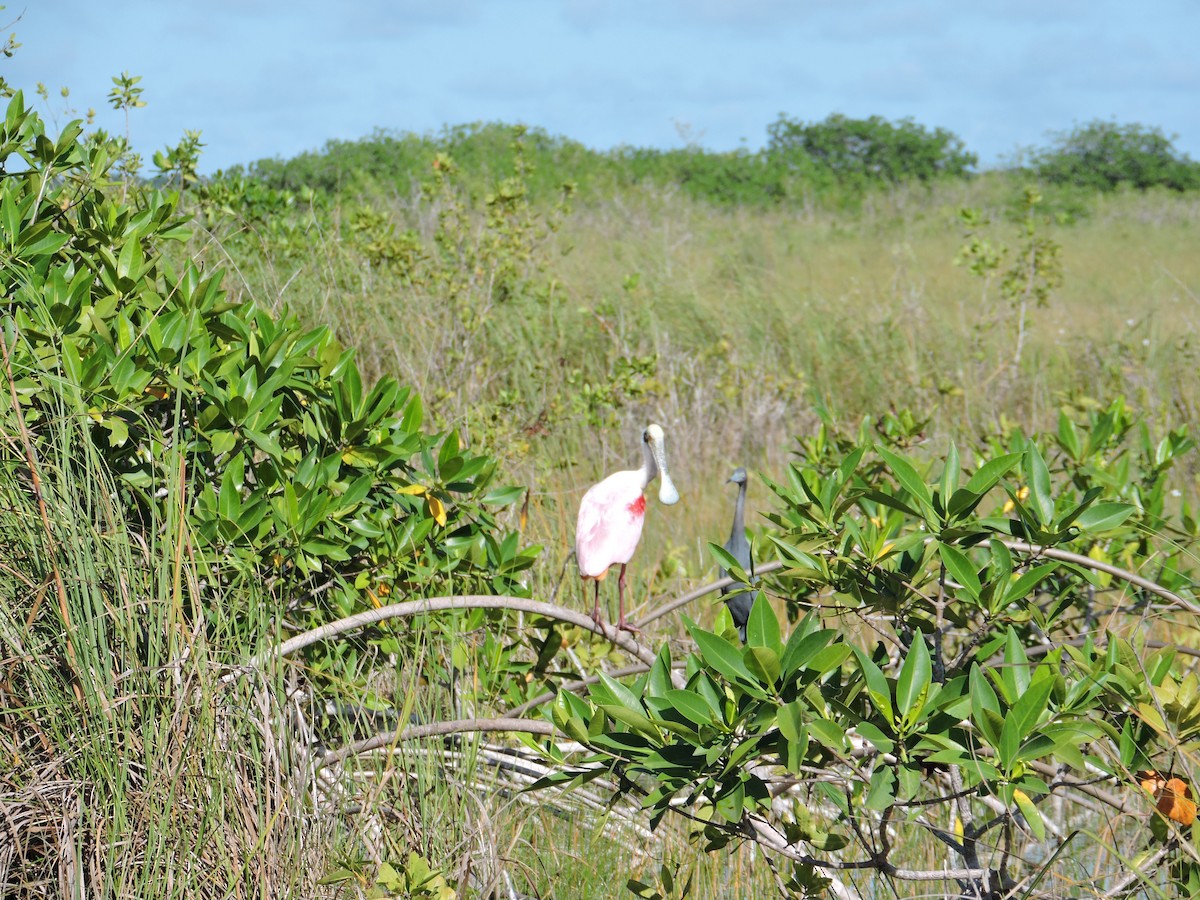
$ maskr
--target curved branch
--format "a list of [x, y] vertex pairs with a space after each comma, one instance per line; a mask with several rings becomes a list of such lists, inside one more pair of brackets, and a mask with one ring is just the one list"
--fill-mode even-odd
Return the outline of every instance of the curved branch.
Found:
[[[643, 629], [646, 625], [701, 597], [727, 586], [738, 584], [737, 579], [727, 577], [696, 589], [667, 603], [640, 619], [637, 625]], [[784, 567], [786, 563], [777, 560], [755, 567], [755, 577], [775, 571]]]
[[350, 757], [406, 741], [427, 737], [460, 733], [507, 732], [522, 732], [547, 736], [553, 736], [557, 731], [550, 722], [512, 718], [495, 718], [491, 719], [464, 719], [410, 726], [404, 729], [374, 736], [327, 753], [320, 760], [316, 768], [324, 768], [338, 763]]
[[1051, 547], [1042, 547], [1011, 539], [1000, 539], [1001, 543], [1014, 550], [1061, 561], [1068, 562], [1108, 574], [1144, 589], [1161, 597], [1174, 605], [1193, 613], [1200, 613], [1200, 606], [1159, 585], [1151, 580], [1124, 569], [1096, 560], [1084, 555]]
[[898, 880], [935, 882], [974, 879], [990, 874], [985, 868], [966, 868], [934, 870], [914, 870], [897, 868], [882, 858], [846, 862], [812, 857], [794, 850], [783, 835], [761, 817], [752, 815], [747, 817], [748, 823], [753, 832], [751, 839], [791, 860], [825, 870], [843, 871], [856, 870], [874, 870]]
[[[1084, 555], [1052, 547], [1040, 547], [1010, 538], [996, 538], [1001, 543], [1015, 551], [1071, 563], [1107, 574], [1142, 588], [1189, 612], [1200, 614], [1200, 606], [1140, 575], [1113, 565], [1096, 560]], [[667, 603], [640, 619], [637, 626], [644, 628], [648, 624], [695, 600], [724, 587], [738, 583], [734, 578], [726, 577], [715, 582], [702, 586]], [[755, 567], [756, 577], [777, 571], [787, 566], [784, 561], [777, 560]], [[925, 543], [933, 542], [937, 538], [929, 537]], [[831, 551], [818, 551], [831, 556]]]
[[[1054, 650], [1064, 646], [1083, 647], [1089, 639], [1094, 641], [1096, 649], [1102, 651], [1107, 649], [1107, 642], [1085, 636], [1044, 643], [1025, 648], [1026, 655], [1030, 658], [1034, 658], [1046, 655]], [[1160, 649], [1169, 648], [1182, 655], [1200, 658], [1200, 649], [1181, 645], [1171, 642], [1147, 638], [1141, 643], [1146, 647], [1152, 649]]]
[[652, 650], [615, 628], [596, 624], [590, 616], [548, 603], [510, 596], [464, 595], [406, 601], [370, 610], [328, 623], [295, 636], [272, 648], [256, 655], [248, 662], [251, 667], [258, 668], [272, 659], [287, 656], [310, 645], [393, 618], [404, 618], [431, 612], [455, 609], [510, 609], [559, 620], [597, 634], [648, 665], [653, 665], [656, 657]]

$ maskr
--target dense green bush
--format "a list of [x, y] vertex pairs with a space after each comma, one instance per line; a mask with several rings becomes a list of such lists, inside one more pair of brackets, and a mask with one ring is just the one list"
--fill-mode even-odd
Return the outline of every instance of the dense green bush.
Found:
[[[602, 675], [586, 699], [560, 691], [548, 715], [558, 728], [593, 751], [590, 759], [567, 761], [553, 744], [545, 748], [565, 765], [540, 785], [578, 784], [616, 772], [616, 793], [634, 796], [656, 823], [677, 815], [689, 821], [693, 840], [710, 853], [747, 840], [792, 868], [788, 896], [821, 896], [830, 883], [869, 869], [890, 882], [958, 883], [954, 896], [1009, 896], [1054, 869], [1056, 857], [1078, 836], [1073, 855], [1090, 863], [1100, 846], [1117, 847], [1082, 883], [1121, 889], [1171, 883], [1178, 896], [1196, 896], [1200, 875], [1191, 844], [1200, 706], [1196, 677], [1172, 646], [1149, 641], [1139, 627], [1131, 639], [1118, 636], [1119, 619], [1151, 611], [1190, 624], [1195, 610], [1197, 524], [1193, 509], [1171, 510], [1167, 473], [1195, 444], [1184, 427], [1155, 440], [1119, 400], [1078, 420], [1063, 414], [1056, 434], [1028, 437], [1016, 430], [985, 439], [975, 452], [950, 451], [932, 465], [904, 447], [919, 436], [919, 426], [845, 432], [830, 422], [800, 442], [799, 457], [772, 488], [778, 500], [766, 538], [779, 559], [752, 608], [744, 645], [723, 611], [714, 631], [687, 623], [696, 649], [680, 654], [665, 642], [649, 672], [624, 683]], [[1096, 803], [1130, 821], [1101, 837], [1066, 831]], [[759, 590], [731, 555], [713, 543], [713, 554], [745, 590]], [[939, 849], [936, 865], [922, 867], [913, 837], [923, 832]], [[766, 597], [782, 598], [795, 625], [787, 635]], [[1154, 581], [1135, 572], [1149, 559], [1156, 559]], [[1178, 793], [1162, 799], [1166, 779], [1175, 778]]]
[[1171, 140], [1159, 129], [1136, 124], [1095, 121], [1057, 135], [1053, 145], [1033, 154], [1032, 165], [1038, 176], [1050, 183], [1107, 191], [1123, 185], [1139, 189], [1161, 186], [1179, 191], [1200, 188], [1200, 165], [1175, 149]]
[[538, 198], [554, 198], [565, 181], [595, 181], [608, 167], [602, 155], [566, 138], [551, 136], [542, 129], [493, 123], [474, 123], [443, 128], [440, 132], [419, 134], [378, 129], [368, 137], [351, 141], [331, 140], [319, 151], [305, 152], [289, 160], [263, 159], [245, 169], [235, 167], [225, 174], [236, 178], [247, 175], [273, 188], [296, 191], [310, 189], [329, 194], [339, 192], [346, 196], [373, 194], [408, 199], [421, 189], [439, 155], [451, 157], [461, 169], [461, 186], [472, 198], [481, 199], [512, 169], [515, 162], [512, 137], [515, 126], [523, 133], [523, 152], [529, 161], [529, 189]]
[[215, 582], [250, 575], [288, 599], [288, 615], [304, 625], [356, 609], [395, 589], [414, 594], [443, 591], [520, 593], [519, 575], [535, 555], [497, 525], [492, 509], [518, 497], [515, 488], [488, 492], [496, 463], [463, 447], [457, 434], [425, 434], [421, 401], [389, 376], [365, 386], [354, 358], [325, 327], [307, 329], [285, 311], [277, 316], [224, 290], [221, 271], [209, 271], [189, 260], [176, 268], [164, 253], [167, 243], [187, 236], [178, 194], [109, 180], [122, 146], [105, 138], [85, 139], [79, 122], [69, 123], [55, 140], [17, 92], [8, 105], [0, 137], [0, 154], [10, 170], [0, 186], [0, 215], [5, 245], [2, 323], [18, 410], [4, 392], [0, 410], [22, 419], [37, 444], [51, 417], [66, 414], [87, 421], [132, 513], [151, 529], [166, 518], [163, 502], [184, 503], [202, 560]]
[[[769, 128], [769, 144], [764, 151], [713, 152], [694, 146], [671, 150], [624, 146], [601, 152], [537, 128], [522, 128], [529, 167], [528, 190], [535, 200], [553, 200], [564, 183], [576, 183], [582, 192], [639, 184], [680, 187], [696, 198], [719, 204], [769, 205], [796, 199], [859, 191], [869, 186], [968, 174], [977, 158], [965, 150], [960, 139], [944, 129], [928, 129], [908, 119], [893, 123], [876, 116], [861, 121], [835, 115], [820, 123], [804, 124], [781, 115]], [[369, 193], [409, 198], [418, 190], [438, 155], [450, 156], [460, 169], [460, 186], [473, 198], [485, 197], [515, 164], [511, 138], [513, 127], [497, 123], [473, 123], [421, 135], [380, 130], [358, 141], [329, 141], [321, 151], [303, 153], [289, 160], [259, 160], [244, 170], [237, 166], [226, 175], [236, 178], [248, 175], [274, 189], [298, 190], [302, 188], [346, 195]]]
[[967, 151], [960, 138], [944, 128], [929, 129], [907, 118], [894, 123], [878, 116], [857, 120], [835, 113], [819, 123], [804, 123], [782, 115], [768, 127], [768, 155], [802, 171], [812, 167], [830, 172], [837, 181], [866, 185], [873, 182], [898, 183], [909, 180], [927, 181], [944, 176], [964, 176], [978, 164], [976, 155]]
[[613, 151], [609, 156], [619, 183], [631, 185], [636, 184], [675, 185], [698, 199], [723, 205], [743, 205], [760, 206], [774, 204], [787, 199], [792, 173], [762, 154], [743, 150], [723, 153], [707, 151], [696, 147], [666, 151], [648, 148], [621, 147]]

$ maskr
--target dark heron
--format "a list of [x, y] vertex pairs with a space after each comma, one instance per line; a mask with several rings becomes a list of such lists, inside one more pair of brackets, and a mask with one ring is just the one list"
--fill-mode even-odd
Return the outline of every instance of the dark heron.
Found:
[[[744, 468], [738, 467], [727, 481], [738, 485], [738, 492], [730, 537], [723, 547], [739, 564], [753, 582], [754, 576], [750, 544], [746, 536], [744, 524], [744, 512], [747, 484], [747, 474]], [[742, 642], [746, 642], [746, 634], [747, 624], [755, 594], [748, 591], [728, 597], [725, 601]], [[721, 592], [724, 597], [738, 589], [736, 585], [722, 587]], [[724, 578], [727, 574], [726, 569], [720, 568], [720, 577]]]

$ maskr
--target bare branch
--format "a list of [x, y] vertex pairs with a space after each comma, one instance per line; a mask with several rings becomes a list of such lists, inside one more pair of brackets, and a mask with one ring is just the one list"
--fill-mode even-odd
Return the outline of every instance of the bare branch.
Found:
[[[645, 616], [637, 623], [638, 627], [643, 628], [648, 624], [699, 598], [719, 590], [724, 587], [738, 583], [736, 579], [730, 577], [726, 577], [710, 584], [702, 586], [667, 603]], [[779, 570], [785, 566], [784, 561], [773, 561], [757, 567], [755, 571], [756, 576], [765, 574]]]
[[432, 598], [402, 602], [367, 611], [334, 621], [302, 633], [253, 657], [248, 664], [256, 669], [273, 659], [287, 656], [313, 644], [390, 619], [407, 617], [445, 610], [482, 608], [489, 609], [511, 609], [558, 620], [597, 634], [648, 665], [653, 665], [656, 657], [653, 651], [618, 629], [593, 622], [590, 616], [555, 605], [529, 599], [509, 596], [464, 595]]
[[1068, 562], [1112, 575], [1152, 593], [1183, 609], [1193, 613], [1200, 613], [1200, 606], [1159, 585], [1153, 581], [1130, 571], [1093, 559], [1087, 556], [1051, 547], [1041, 547], [1010, 539], [1004, 539], [1000, 541], [1011, 549], [1061, 561]]
[[320, 760], [317, 768], [324, 768], [338, 763], [350, 757], [403, 742], [420, 738], [459, 733], [508, 732], [520, 732], [551, 736], [557, 731], [548, 721], [513, 718], [495, 718], [491, 719], [467, 719], [416, 725], [400, 730], [374, 736], [327, 753]]

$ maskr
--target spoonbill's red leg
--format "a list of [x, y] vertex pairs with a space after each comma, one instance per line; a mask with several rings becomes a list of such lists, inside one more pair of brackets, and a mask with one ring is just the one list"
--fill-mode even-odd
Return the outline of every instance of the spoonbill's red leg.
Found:
[[624, 610], [624, 596], [626, 584], [626, 565], [622, 564], [618, 581], [619, 603], [619, 608], [618, 629], [634, 633], [639, 633], [640, 629], [626, 621]]

